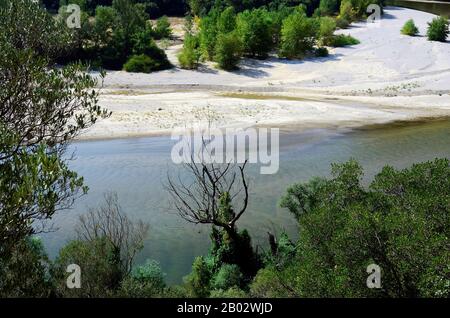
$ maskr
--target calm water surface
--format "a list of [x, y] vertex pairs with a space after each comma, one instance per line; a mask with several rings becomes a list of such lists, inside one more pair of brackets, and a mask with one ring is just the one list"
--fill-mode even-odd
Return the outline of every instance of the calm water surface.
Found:
[[[55, 257], [59, 249], [75, 236], [73, 229], [79, 214], [85, 212], [88, 207], [100, 205], [105, 191], [117, 191], [123, 210], [133, 219], [141, 219], [150, 224], [150, 232], [143, 251], [137, 257], [137, 263], [142, 263], [148, 258], [158, 260], [167, 276], [168, 283], [179, 283], [189, 271], [195, 256], [207, 253], [209, 245], [208, 226], [186, 224], [172, 211], [168, 196], [162, 185], [166, 179], [168, 170], [178, 174], [179, 167], [171, 163], [170, 152], [174, 142], [167, 137], [147, 137], [128, 139], [82, 142], [74, 143], [71, 150], [76, 153], [76, 160], [70, 162], [70, 166], [85, 178], [86, 183], [90, 189], [89, 194], [78, 201], [73, 209], [59, 213], [54, 220], [57, 231], [42, 236], [51, 257]], [[313, 130], [297, 134], [281, 134], [280, 159], [280, 171], [274, 175], [259, 175], [259, 166], [251, 165], [248, 170], [251, 182], [249, 210], [239, 223], [240, 228], [248, 228], [255, 242], [263, 246], [265, 245], [267, 231], [278, 233], [284, 230], [295, 238], [297, 233], [295, 223], [287, 211], [278, 207], [279, 199], [289, 185], [298, 182], [305, 181], [314, 176], [328, 176], [331, 162], [342, 162], [352, 157], [360, 161], [366, 171], [365, 183], [384, 165], [388, 164], [400, 168], [406, 167], [415, 162], [430, 160], [436, 157], [450, 157], [450, 120], [436, 122], [394, 125], [346, 132], [327, 130]]]

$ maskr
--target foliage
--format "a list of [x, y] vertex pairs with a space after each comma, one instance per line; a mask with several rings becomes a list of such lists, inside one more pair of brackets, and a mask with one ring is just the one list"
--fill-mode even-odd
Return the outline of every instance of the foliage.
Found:
[[219, 34], [216, 45], [215, 49], [215, 53], [214, 60], [218, 64], [219, 68], [226, 70], [232, 70], [236, 69], [240, 59], [242, 55], [242, 48], [243, 44], [239, 36], [234, 32], [224, 34]]
[[320, 0], [320, 2], [319, 7], [314, 11], [315, 15], [320, 16], [330, 16], [334, 14], [339, 11], [339, 4], [340, 4], [339, 0]]
[[[116, 259], [115, 252], [113, 247], [105, 237], [94, 241], [86, 241], [76, 240], [69, 243], [60, 250], [52, 269], [52, 275], [54, 278], [57, 290], [57, 295], [63, 297], [108, 297], [114, 295], [120, 286], [123, 274]], [[65, 270], [69, 264], [78, 264], [82, 270], [81, 283], [82, 288], [67, 289], [66, 282], [68, 275]]]
[[160, 64], [160, 62], [153, 59], [147, 55], [143, 54], [139, 54], [141, 55], [135, 55], [131, 56], [129, 60], [124, 64], [124, 70], [128, 72], [143, 73], [151, 73], [151, 72], [160, 70], [165, 68]]
[[336, 29], [336, 23], [334, 19], [329, 17], [323, 17], [319, 19], [319, 26], [317, 34], [319, 44], [321, 45], [330, 46], [333, 40], [333, 36], [334, 32]]
[[237, 287], [231, 287], [230, 289], [226, 290], [218, 289], [220, 290], [213, 290], [211, 293], [210, 298], [246, 298], [248, 297], [246, 292], [242, 290]]
[[[450, 184], [450, 168], [448, 159], [436, 159], [435, 161], [416, 164], [409, 169], [399, 170], [386, 166], [376, 175], [369, 188], [365, 189], [361, 186], [362, 168], [354, 161], [332, 166], [332, 179], [317, 179], [312, 183], [296, 185], [289, 189], [282, 202], [299, 220], [300, 234], [295, 261], [281, 270], [273, 269], [263, 275], [282, 277], [281, 283], [274, 286], [279, 293], [279, 287], [284, 286], [284, 296], [317, 297], [400, 297], [439, 296], [448, 295], [448, 256], [449, 232], [448, 203]], [[367, 266], [374, 263], [382, 268], [382, 288], [378, 290], [366, 288]], [[260, 283], [253, 289], [260, 293], [272, 293], [272, 287]], [[263, 280], [257, 275], [255, 282]]]
[[84, 129], [94, 124], [99, 117], [105, 117], [109, 114], [97, 105], [98, 92], [92, 89], [97, 86], [97, 81], [88, 75], [85, 68], [78, 64], [60, 68], [53, 68], [54, 59], [63, 53], [60, 48], [66, 39], [65, 29], [57, 20], [53, 19], [31, 0], [12, 1], [9, 6], [0, 9], [0, 201], [0, 258], [9, 258], [17, 243], [36, 233], [47, 230], [46, 224], [58, 210], [70, 207], [76, 197], [86, 192], [87, 188], [83, 186], [83, 179], [68, 168], [63, 157], [67, 144]]
[[243, 284], [243, 276], [239, 268], [236, 264], [223, 264], [213, 278], [212, 284], [212, 288], [218, 290], [227, 290], [233, 287], [241, 287]]
[[122, 281], [119, 294], [123, 297], [128, 297], [147, 298], [162, 296], [166, 287], [164, 279], [164, 274], [161, 269], [159, 263], [155, 261], [147, 260], [145, 264], [134, 269], [131, 274]]
[[25, 239], [16, 243], [8, 258], [0, 257], [0, 297], [48, 297], [52, 295], [53, 290], [53, 286], [50, 278], [49, 271], [50, 262], [46, 254], [42, 243], [38, 237], [28, 237]]
[[210, 61], [214, 59], [216, 43], [217, 31], [217, 23], [218, 15], [217, 11], [214, 11], [200, 20], [200, 35], [199, 33], [200, 40], [200, 44], [201, 50], [206, 59]]
[[415, 24], [413, 19], [409, 19], [404, 25], [401, 30], [401, 34], [406, 35], [412, 36], [416, 36], [419, 32], [419, 31]]
[[200, 44], [199, 37], [191, 34], [190, 33], [186, 33], [183, 45], [183, 48], [181, 52], [178, 56], [178, 59], [181, 67], [185, 69], [197, 69], [201, 55], [200, 50]]
[[244, 54], [253, 57], [266, 58], [273, 45], [272, 25], [272, 21], [267, 11], [262, 9], [256, 9], [251, 11], [245, 11], [237, 16], [237, 31], [242, 41]]
[[157, 20], [156, 25], [154, 31], [154, 35], [155, 39], [169, 38], [170, 37], [172, 33], [171, 26], [169, 20], [167, 16], [163, 16]]
[[281, 45], [279, 55], [290, 59], [304, 57], [310, 50], [311, 52], [316, 40], [316, 24], [314, 20], [307, 17], [305, 13], [301, 10], [298, 10], [284, 20], [281, 32]]
[[340, 34], [332, 37], [330, 42], [329, 45], [335, 47], [341, 47], [355, 45], [359, 44], [360, 42], [359, 40], [349, 35]]
[[432, 41], [436, 41], [445, 42], [447, 39], [449, 32], [449, 23], [447, 18], [440, 16], [442, 17], [437, 17], [435, 18], [430, 22], [428, 24], [427, 34], [428, 40]]

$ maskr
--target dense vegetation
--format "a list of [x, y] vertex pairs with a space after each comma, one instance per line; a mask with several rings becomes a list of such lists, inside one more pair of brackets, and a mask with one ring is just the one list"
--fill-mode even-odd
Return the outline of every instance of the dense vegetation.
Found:
[[[236, 68], [242, 56], [263, 59], [268, 57], [270, 53], [275, 52], [281, 57], [292, 59], [302, 58], [306, 56], [326, 56], [328, 52], [325, 46], [341, 46], [359, 44], [357, 40], [349, 36], [340, 35], [336, 36], [334, 32], [338, 26], [345, 27], [351, 22], [364, 16], [367, 2], [345, 0], [341, 2], [326, 0], [318, 2], [309, 2], [305, 5], [293, 6], [292, 2], [285, 2], [247, 6], [225, 6], [219, 1], [208, 10], [199, 14], [203, 15], [199, 20], [196, 33], [192, 27], [186, 33], [186, 43], [179, 58], [182, 67], [191, 69], [198, 66], [200, 60], [215, 61], [220, 68], [227, 70], [232, 70]], [[195, 14], [195, 6], [191, 3]]]
[[[209, 226], [211, 242], [209, 254], [194, 259], [191, 272], [180, 286], [166, 286], [162, 269], [152, 259], [138, 267], [133, 260], [141, 248], [149, 230], [146, 224], [129, 220], [119, 204], [119, 199], [114, 193], [107, 193], [103, 204], [88, 211], [77, 222], [76, 238], [61, 249], [55, 261], [49, 259], [37, 234], [49, 230], [49, 223], [58, 211], [70, 207], [76, 198], [88, 191], [81, 177], [69, 169], [64, 157], [67, 144], [81, 132], [109, 113], [98, 106], [97, 81], [88, 74], [88, 69], [79, 63], [56, 67], [56, 63], [72, 49], [67, 44], [72, 34], [59, 19], [54, 19], [30, 0], [15, 0], [0, 9], [0, 297], [344, 297], [450, 297], [450, 161], [446, 158], [416, 164], [402, 171], [386, 165], [366, 187], [362, 185], [363, 168], [354, 160], [332, 166], [331, 178], [314, 178], [306, 183], [295, 184], [288, 189], [280, 204], [292, 214], [298, 224], [299, 238], [296, 242], [283, 233], [278, 236], [270, 234], [267, 251], [256, 249], [248, 232], [238, 226], [240, 218], [246, 211], [251, 193], [246, 179], [245, 164], [234, 168], [211, 165], [187, 165], [196, 184], [183, 185], [169, 179], [168, 188], [183, 220]], [[248, 31], [247, 23], [265, 28], [264, 23], [254, 22], [265, 12], [263, 8], [245, 14], [254, 16], [245, 21], [239, 20], [233, 7], [216, 16], [206, 16], [201, 23], [210, 23], [222, 37], [216, 45], [204, 47], [214, 38], [205, 32], [203, 42], [192, 42], [188, 47], [211, 49], [211, 56], [222, 54], [238, 43], [240, 53], [264, 57], [261, 44], [247, 45], [237, 39]], [[154, 48], [148, 46], [149, 32], [143, 32], [132, 38], [134, 59], [143, 59], [145, 63], [134, 63], [134, 67], [155, 63], [147, 59]], [[66, 268], [70, 264], [79, 264], [83, 270], [83, 284], [81, 289], [68, 289]], [[382, 288], [370, 289], [366, 287], [367, 267], [375, 263], [382, 269]], [[288, 16], [298, 16], [301, 27], [310, 27], [304, 10], [295, 9]], [[118, 14], [113, 7], [99, 7], [100, 15]], [[288, 20], [284, 24], [297, 30], [297, 21]], [[305, 39], [292, 45], [302, 47], [308, 44]], [[292, 32], [281, 31], [280, 42]], [[320, 32], [329, 35], [327, 24]], [[291, 52], [291, 45], [285, 45], [285, 52]], [[230, 179], [237, 188], [230, 187]]]

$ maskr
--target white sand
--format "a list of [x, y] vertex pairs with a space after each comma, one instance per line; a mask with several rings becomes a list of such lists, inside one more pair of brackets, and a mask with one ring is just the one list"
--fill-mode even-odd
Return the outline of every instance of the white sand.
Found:
[[[352, 47], [331, 49], [329, 57], [299, 61], [291, 61], [274, 58], [264, 61], [244, 60], [239, 71], [231, 72], [218, 71], [210, 64], [203, 66], [200, 71], [188, 71], [177, 68], [152, 74], [135, 74], [123, 72], [109, 72], [105, 80], [99, 104], [114, 112], [112, 117], [99, 122], [80, 138], [114, 138], [138, 135], [169, 134], [175, 129], [207, 124], [212, 121], [218, 127], [261, 125], [274, 127], [289, 126], [298, 129], [317, 127], [352, 127], [370, 124], [450, 115], [450, 43], [428, 42], [425, 36], [427, 22], [431, 21], [434, 15], [409, 9], [388, 7], [379, 27], [369, 25], [364, 22], [354, 24], [350, 29], [337, 31], [341, 33], [350, 34], [360, 40], [361, 44]], [[405, 21], [413, 17], [420, 31], [420, 37], [401, 36], [400, 30]], [[179, 44], [168, 49], [169, 58], [176, 64], [176, 50], [180, 48]]]

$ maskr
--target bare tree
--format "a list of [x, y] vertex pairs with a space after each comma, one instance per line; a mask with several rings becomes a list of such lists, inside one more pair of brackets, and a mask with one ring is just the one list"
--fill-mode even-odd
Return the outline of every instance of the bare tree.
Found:
[[[207, 163], [203, 161], [196, 164], [191, 156], [191, 162], [183, 164], [183, 168], [194, 180], [190, 182], [184, 182], [179, 176], [175, 179], [168, 175], [168, 181], [166, 187], [172, 198], [177, 212], [183, 219], [191, 223], [198, 224], [210, 224], [222, 228], [232, 235], [236, 234], [235, 224], [245, 212], [248, 206], [249, 192], [248, 182], [246, 178], [245, 171], [247, 161], [240, 165], [232, 163], [222, 164]], [[234, 207], [230, 215], [224, 217], [221, 208], [221, 203], [226, 197], [233, 203]]]
[[118, 202], [118, 197], [116, 193], [111, 192], [104, 194], [105, 200], [105, 204], [95, 209], [91, 208], [85, 215], [80, 216], [78, 225], [76, 229], [79, 239], [91, 241], [103, 238], [106, 238], [113, 247], [120, 254], [121, 269], [123, 273], [130, 273], [135, 254], [143, 248], [143, 243], [148, 233], [149, 225], [141, 221], [134, 223], [124, 214], [121, 207]]

